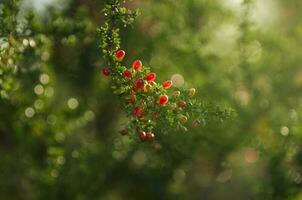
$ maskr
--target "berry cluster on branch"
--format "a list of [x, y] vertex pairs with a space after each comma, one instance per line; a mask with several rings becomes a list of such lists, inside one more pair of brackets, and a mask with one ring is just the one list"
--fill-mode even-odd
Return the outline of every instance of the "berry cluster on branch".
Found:
[[161, 83], [156, 82], [156, 74], [151, 67], [143, 65], [142, 60], [135, 60], [130, 68], [122, 64], [126, 54], [125, 51], [120, 49], [120, 44], [119, 27], [122, 26], [124, 27], [131, 24], [138, 13], [137, 11], [132, 11], [122, 6], [118, 0], [108, 0], [105, 5], [104, 12], [106, 19], [104, 24], [100, 29], [102, 40], [101, 46], [107, 66], [102, 69], [102, 72], [105, 77], [110, 77], [113, 91], [121, 100], [121, 106], [125, 111], [130, 122], [119, 132], [123, 135], [130, 135], [143, 141], [153, 141], [156, 136], [160, 132], [154, 132], [155, 129], [163, 132], [166, 126], [175, 127], [187, 132], [187, 126], [198, 127], [206, 123], [206, 121], [215, 118], [221, 120], [231, 117], [233, 113], [232, 109], [223, 109], [218, 106], [214, 106], [201, 102], [194, 98], [196, 92], [195, 88], [186, 89], [174, 87], [172, 80], [167, 80]]

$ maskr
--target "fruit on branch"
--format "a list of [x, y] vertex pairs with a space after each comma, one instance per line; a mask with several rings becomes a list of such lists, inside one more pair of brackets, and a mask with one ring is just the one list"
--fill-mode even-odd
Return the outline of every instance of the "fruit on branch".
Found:
[[149, 83], [153, 82], [156, 78], [156, 74], [152, 72], [148, 73], [145, 77], [145, 80]]
[[141, 78], [140, 78], [135, 82], [134, 89], [137, 90], [144, 89], [145, 83], [143, 79]]
[[181, 91], [175, 91], [173, 94], [174, 97], [177, 98], [179, 97], [181, 93], [179, 92]]
[[[189, 115], [197, 118], [192, 124], [193, 128], [202, 125], [198, 117], [213, 117], [221, 119], [231, 117], [232, 112], [229, 110], [222, 110], [217, 113], [217, 107], [213, 108], [212, 106], [205, 105], [198, 101], [192, 100], [196, 92], [195, 88], [191, 88], [187, 90], [180, 89], [175, 91], [168, 90], [173, 86], [172, 80], [167, 80], [158, 85], [155, 81], [157, 75], [153, 72], [150, 72], [150, 68], [144, 67], [141, 60], [135, 60], [131, 66], [124, 66], [121, 62], [125, 57], [126, 53], [120, 47], [120, 25], [127, 26], [133, 23], [134, 18], [138, 15], [138, 12], [132, 11], [122, 6], [119, 0], [106, 1], [104, 12], [106, 13], [104, 26], [100, 28], [102, 45], [101, 45], [105, 59], [112, 68], [104, 68], [102, 73], [106, 76], [111, 75], [115, 91], [124, 103], [125, 110], [130, 117], [131, 123], [126, 130], [121, 131], [121, 135], [135, 133], [143, 141], [150, 141], [154, 140], [155, 136], [151, 131], [155, 129], [160, 130], [167, 125], [173, 127], [177, 126], [184, 131], [188, 131], [184, 125], [188, 120]], [[147, 133], [141, 130], [148, 130]], [[113, 49], [119, 49], [114, 52]], [[114, 57], [112, 61], [112, 54]], [[109, 11], [114, 10], [114, 12]]]
[[111, 72], [110, 68], [106, 67], [102, 69], [102, 72], [104, 76], [108, 76], [112, 73]]
[[169, 89], [172, 85], [173, 81], [172, 83], [172, 80], [168, 80], [164, 82], [163, 81], [162, 85], [164, 89]]
[[133, 116], [137, 117], [138, 118], [142, 118], [144, 115], [144, 109], [140, 107], [135, 107], [132, 112]]
[[143, 131], [139, 131], [138, 134], [138, 136], [141, 140], [142, 141], [146, 140], [146, 132]]
[[[153, 72], [146, 73], [150, 70], [146, 67], [143, 67], [141, 60], [136, 60], [132, 65], [132, 70], [125, 66], [121, 66], [123, 70], [121, 78], [119, 75], [114, 74], [113, 80], [123, 78], [129, 81], [122, 81], [117, 84], [121, 84], [117, 90], [122, 92], [117, 94], [126, 95], [124, 99], [130, 108], [130, 112], [134, 117], [133, 121], [135, 121], [135, 130], [141, 130], [147, 127], [149, 132], [139, 131], [137, 134], [141, 141], [152, 141], [156, 138], [152, 131], [155, 127], [157, 123], [168, 118], [174, 118], [174, 120], [170, 120], [177, 125], [182, 131], [187, 132], [187, 127], [184, 126], [187, 122], [193, 105], [190, 99], [196, 95], [196, 88], [191, 88], [182, 92], [178, 90], [173, 92], [169, 90], [173, 84], [172, 80], [167, 80], [158, 85], [155, 81], [157, 75]], [[121, 50], [116, 52], [116, 58], [120, 60], [124, 58], [125, 52]], [[192, 123], [192, 127], [199, 127], [201, 123], [200, 119], [195, 119]], [[107, 76], [111, 74], [111, 68], [104, 68], [103, 73]], [[120, 130], [120, 135], [129, 135], [129, 129]], [[170, 112], [165, 109], [156, 110], [167, 105], [168, 103]], [[170, 100], [168, 94], [171, 94], [172, 98]], [[116, 65], [120, 67], [120, 64]]]
[[188, 96], [192, 98], [194, 95], [195, 97], [196, 89], [195, 88], [191, 88], [190, 87]]
[[189, 130], [184, 126], [180, 126], [180, 128], [183, 132], [187, 132]]
[[116, 50], [115, 56], [116, 60], [121, 61], [124, 59], [125, 55], [126, 54], [124, 50], [118, 50], [117, 52]]
[[178, 117], [178, 119], [181, 124], [185, 124], [186, 123], [188, 119], [185, 115], [181, 114], [179, 114]]
[[195, 120], [194, 120], [192, 124], [194, 128], [196, 128], [200, 127], [201, 123], [202, 122], [198, 119], [197, 119]]
[[119, 133], [122, 135], [128, 135], [129, 131], [126, 127], [125, 129], [120, 130]]
[[127, 79], [131, 79], [132, 77], [132, 72], [130, 70], [126, 70], [123, 72], [123, 76]]
[[158, 104], [160, 105], [158, 106], [164, 106], [168, 103], [169, 97], [166, 95], [161, 95], [159, 98]]
[[153, 141], [155, 136], [152, 132], [147, 132], [146, 135], [145, 139], [148, 141]]
[[132, 65], [133, 69], [137, 71], [140, 71], [142, 67], [142, 63], [141, 60], [135, 60]]
[[177, 104], [176, 103], [172, 103], [170, 106], [171, 110], [175, 110], [177, 108]]
[[180, 100], [178, 103], [178, 105], [180, 108], [184, 108], [186, 106], [186, 102], [184, 100]]

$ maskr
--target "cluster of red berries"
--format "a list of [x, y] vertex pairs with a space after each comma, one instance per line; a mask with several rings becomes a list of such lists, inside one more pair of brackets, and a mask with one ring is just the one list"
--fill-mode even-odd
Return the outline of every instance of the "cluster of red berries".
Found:
[[154, 133], [150, 132], [147, 132], [147, 133], [143, 131], [139, 131], [138, 135], [142, 142], [143, 141], [152, 141], [153, 140], [155, 136]]
[[[156, 73], [150, 72], [145, 68], [140, 60], [135, 60], [132, 65], [132, 69], [124, 68], [122, 72], [117, 73], [119, 78], [121, 78], [125, 80], [127, 84], [129, 83], [131, 87], [127, 96], [127, 103], [133, 106], [131, 115], [137, 120], [142, 121], [151, 121], [143, 118], [146, 116], [146, 107], [147, 101], [153, 102], [154, 97], [158, 98], [156, 102], [158, 109], [167, 105], [169, 101], [169, 97], [166, 93], [167, 90], [171, 88], [173, 84], [172, 80], [166, 80], [159, 86], [155, 81], [156, 77]], [[153, 141], [155, 137], [154, 133], [150, 131], [146, 132], [140, 129], [137, 133], [138, 137], [143, 141]], [[155, 92], [150, 95], [151, 100], [138, 101], [137, 97], [138, 93], [150, 91], [150, 90]], [[170, 103], [170, 108], [173, 110], [177, 108], [183, 109], [186, 105], [186, 101], [180, 100], [176, 103]], [[122, 49], [115, 52], [114, 58], [117, 62], [121, 62], [124, 58], [126, 53]], [[180, 114], [177, 116], [179, 123], [184, 124], [187, 120], [187, 116]], [[109, 76], [113, 73], [110, 68], [106, 67], [107, 68], [103, 68], [102, 72], [104, 76]], [[189, 96], [194, 96], [196, 90], [192, 87], [189, 91]], [[157, 111], [153, 116], [152, 120], [160, 119], [160, 115]], [[174, 98], [178, 98], [180, 95], [180, 91], [176, 91], [172, 94]], [[121, 135], [128, 135], [128, 129], [127, 129], [121, 131]]]

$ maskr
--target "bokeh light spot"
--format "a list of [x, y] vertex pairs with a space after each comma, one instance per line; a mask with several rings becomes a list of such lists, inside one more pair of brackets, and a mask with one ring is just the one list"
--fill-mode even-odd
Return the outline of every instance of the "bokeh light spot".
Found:
[[280, 131], [281, 135], [286, 136], [290, 135], [289, 134], [289, 128], [285, 126], [284, 126], [282, 127], [281, 127]]
[[223, 171], [217, 176], [216, 180], [221, 183], [224, 183], [231, 179], [231, 178], [233, 174], [233, 173], [232, 169], [227, 169]]
[[26, 46], [25, 47], [29, 45], [29, 41], [27, 39], [23, 39], [22, 44], [24, 45], [22, 46]]
[[29, 107], [25, 109], [25, 116], [29, 118], [33, 117], [35, 113], [35, 110], [31, 107]]
[[40, 82], [45, 85], [49, 83], [50, 79], [48, 75], [46, 74], [41, 74], [40, 77]]
[[244, 152], [244, 157], [246, 162], [249, 163], [253, 163], [257, 162], [259, 158], [258, 153], [254, 148], [247, 148]]
[[63, 142], [65, 139], [65, 135], [63, 134], [65, 133], [59, 132], [55, 134], [55, 140], [58, 142]]
[[77, 150], [73, 150], [72, 153], [72, 157], [74, 158], [78, 158], [79, 156], [79, 152]]
[[30, 47], [32, 47], [32, 48], [36, 46], [36, 42], [32, 39], [30, 39], [29, 42]]
[[40, 99], [36, 100], [34, 103], [34, 107], [39, 110], [41, 110], [44, 106], [44, 102]]
[[63, 156], [59, 156], [57, 159], [57, 163], [60, 165], [63, 165], [65, 162], [65, 158]]
[[43, 94], [44, 90], [44, 87], [41, 85], [39, 84], [35, 86], [34, 90], [35, 94], [39, 95]]
[[49, 60], [50, 56], [50, 53], [46, 51], [42, 53], [41, 57], [42, 61], [46, 61]]
[[132, 159], [135, 165], [140, 167], [144, 165], [146, 162], [146, 154], [142, 151], [137, 151], [133, 156], [133, 157]]
[[173, 175], [173, 179], [177, 182], [181, 182], [184, 181], [184, 180], [186, 176], [186, 174], [184, 170], [180, 169], [176, 170], [175, 170]]
[[182, 87], [184, 83], [184, 79], [182, 75], [180, 74], [175, 74], [173, 75], [172, 75], [171, 79], [173, 83], [174, 86], [177, 87]]
[[71, 109], [76, 109], [78, 107], [79, 103], [77, 99], [75, 98], [70, 98], [67, 103], [68, 107]]
[[94, 112], [90, 110], [88, 111], [86, 111], [84, 115], [85, 119], [88, 121], [93, 121], [95, 116]]
[[49, 115], [47, 118], [47, 123], [52, 125], [56, 123], [56, 120], [58, 118], [54, 115]]

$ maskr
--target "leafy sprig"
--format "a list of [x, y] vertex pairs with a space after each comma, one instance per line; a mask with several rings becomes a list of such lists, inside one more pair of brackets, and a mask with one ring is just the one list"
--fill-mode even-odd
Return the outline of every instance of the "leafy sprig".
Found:
[[[207, 121], [212, 120], [222, 121], [231, 118], [234, 114], [234, 110], [227, 108], [223, 108], [200, 101], [194, 98], [196, 91], [195, 87], [188, 89], [173, 87], [171, 79], [161, 83], [155, 83], [156, 74], [152, 72], [152, 68], [143, 65], [140, 60], [135, 60], [132, 66], [124, 66], [121, 61], [124, 59], [125, 53], [123, 50], [119, 50], [121, 41], [120, 38], [120, 27], [125, 27], [133, 23], [139, 12], [130, 10], [125, 7], [117, 0], [107, 0], [103, 10], [105, 17], [104, 25], [100, 28], [101, 42], [101, 48], [108, 67], [103, 68], [103, 75], [111, 77], [111, 81], [113, 92], [118, 95], [121, 101], [121, 106], [127, 114], [129, 122], [121, 132], [124, 135], [134, 135], [138, 134], [139, 137], [133, 137], [145, 140], [152, 141], [156, 135], [161, 132], [165, 132], [165, 126], [176, 127], [186, 132], [190, 121], [192, 126], [196, 128], [202, 125], [205, 125]], [[152, 133], [156, 129], [158, 133]]]

